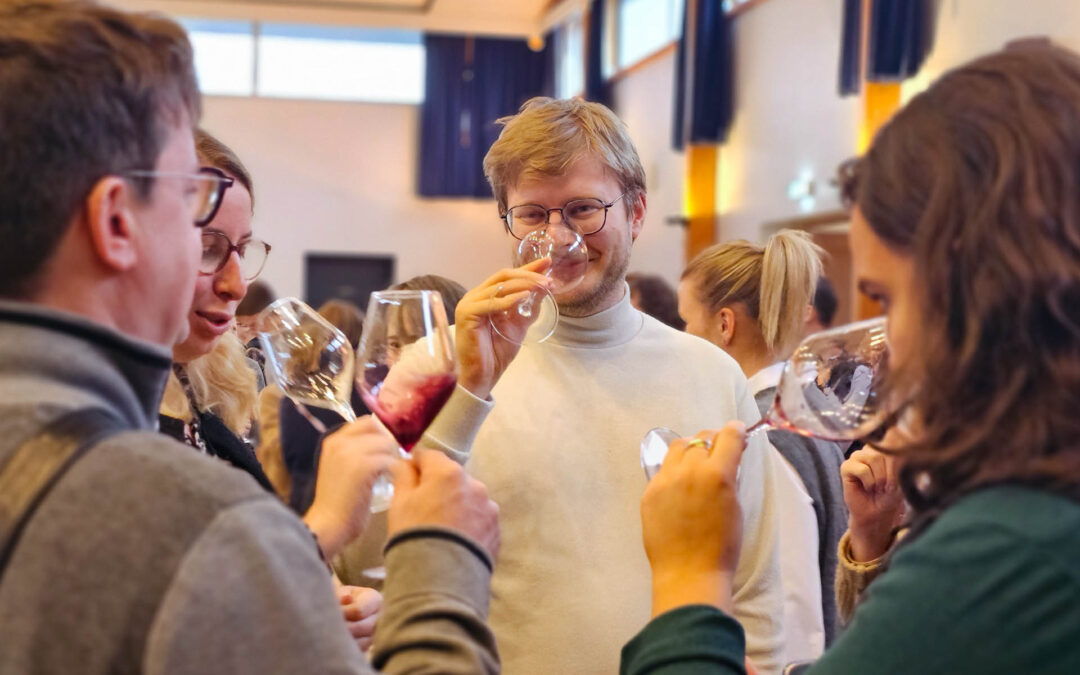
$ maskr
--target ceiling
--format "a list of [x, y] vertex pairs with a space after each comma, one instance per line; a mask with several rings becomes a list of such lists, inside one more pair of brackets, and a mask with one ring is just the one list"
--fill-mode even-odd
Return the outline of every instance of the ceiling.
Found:
[[548, 25], [547, 16], [552, 6], [574, 4], [577, 0], [427, 0], [112, 0], [113, 4], [134, 9], [155, 10], [179, 16], [198, 18], [230, 18], [408, 28], [439, 32], [528, 36]]

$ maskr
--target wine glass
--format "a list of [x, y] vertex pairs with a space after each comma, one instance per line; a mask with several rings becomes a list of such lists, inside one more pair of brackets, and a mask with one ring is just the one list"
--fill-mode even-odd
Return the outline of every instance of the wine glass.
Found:
[[[785, 364], [773, 403], [762, 419], [748, 430], [748, 436], [770, 429], [778, 429], [830, 441], [850, 441], [860, 439], [878, 429], [896, 407], [884, 402], [879, 385], [886, 372], [888, 351], [885, 319], [878, 318], [847, 325], [815, 334], [805, 338]], [[671, 442], [681, 436], [669, 429], [658, 427], [647, 432], [641, 446], [641, 461], [647, 477], [651, 478], [659, 470]]]
[[[452, 394], [457, 382], [456, 356], [441, 295], [435, 291], [379, 291], [371, 294], [364, 324], [364, 331], [356, 359], [355, 376], [360, 395], [368, 407], [394, 437], [404, 452], [410, 452]], [[387, 483], [386, 497], [392, 494], [392, 486]]]
[[296, 298], [281, 298], [266, 308], [257, 319], [255, 325], [273, 379], [287, 396], [301, 406], [306, 405], [333, 410], [349, 422], [357, 419], [350, 403], [355, 363], [354, 350], [344, 334], [309, 306]]
[[559, 315], [555, 294], [566, 292], [581, 283], [587, 270], [588, 252], [584, 239], [576, 229], [566, 223], [550, 223], [532, 231], [522, 238], [515, 253], [513, 264], [517, 268], [543, 258], [548, 258], [552, 262], [545, 273], [552, 281], [550, 289], [535, 284], [531, 286], [529, 296], [511, 308], [490, 315], [489, 320], [494, 330], [503, 338], [520, 345], [530, 342], [542, 343], [553, 334], [557, 326]]

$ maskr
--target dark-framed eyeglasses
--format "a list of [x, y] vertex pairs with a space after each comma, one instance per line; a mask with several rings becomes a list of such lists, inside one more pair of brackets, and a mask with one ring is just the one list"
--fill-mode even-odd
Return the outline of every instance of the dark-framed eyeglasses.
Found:
[[502, 217], [508, 232], [517, 239], [523, 239], [532, 231], [549, 223], [552, 212], [559, 212], [562, 220], [577, 230], [581, 235], [585, 236], [597, 233], [605, 227], [608, 210], [627, 194], [623, 193], [609, 203], [597, 198], [587, 198], [571, 200], [559, 208], [549, 209], [537, 204], [527, 204], [510, 207]]
[[169, 178], [186, 180], [185, 189], [185, 197], [192, 209], [194, 225], [201, 228], [211, 222], [221, 205], [225, 190], [234, 184], [234, 179], [228, 176], [221, 170], [211, 167], [202, 167], [197, 174], [140, 170], [127, 171], [120, 175], [132, 178]]
[[237, 252], [241, 273], [246, 281], [253, 280], [259, 275], [272, 247], [265, 242], [257, 239], [250, 239], [234, 244], [224, 233], [214, 230], [202, 231], [202, 253], [199, 266], [199, 274], [214, 275], [225, 267], [233, 252]]

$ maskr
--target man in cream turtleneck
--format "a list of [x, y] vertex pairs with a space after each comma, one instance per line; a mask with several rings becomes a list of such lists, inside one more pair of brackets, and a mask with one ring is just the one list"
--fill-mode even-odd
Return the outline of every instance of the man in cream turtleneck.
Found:
[[[512, 276], [499, 274], [468, 294], [459, 305], [457, 335], [462, 371], [457, 390], [425, 439], [466, 464], [500, 506], [503, 543], [494, 578], [491, 621], [508, 675], [617, 673], [621, 647], [650, 619], [650, 571], [641, 541], [639, 502], [646, 483], [639, 461], [639, 443], [648, 430], [661, 425], [689, 434], [738, 418], [750, 424], [760, 416], [739, 366], [726, 353], [705, 341], [670, 328], [632, 308], [625, 279], [632, 247], [645, 222], [645, 173], [625, 127], [608, 108], [584, 101], [539, 99], [526, 103], [519, 114], [503, 121], [506, 126], [484, 161], [512, 246], [528, 231], [547, 222], [572, 226], [584, 235], [590, 257], [584, 281], [557, 297], [561, 317], [556, 333], [544, 343], [529, 343], [520, 349], [494, 334], [480, 309], [493, 295], [508, 296], [518, 289]], [[782, 608], [772, 467], [763, 440], [754, 438], [742, 459], [739, 496], [743, 514], [744, 541], [735, 581], [735, 614], [746, 630], [749, 657], [761, 673], [777, 672], [782, 664]]]

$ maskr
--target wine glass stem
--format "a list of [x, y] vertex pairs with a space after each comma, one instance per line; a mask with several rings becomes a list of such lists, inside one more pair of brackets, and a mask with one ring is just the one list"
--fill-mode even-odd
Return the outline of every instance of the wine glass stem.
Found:
[[746, 439], [750, 439], [756, 435], [774, 428], [763, 418], [746, 430]]
[[350, 406], [342, 404], [336, 410], [346, 421], [350, 423], [356, 421], [357, 418], [354, 412]]

